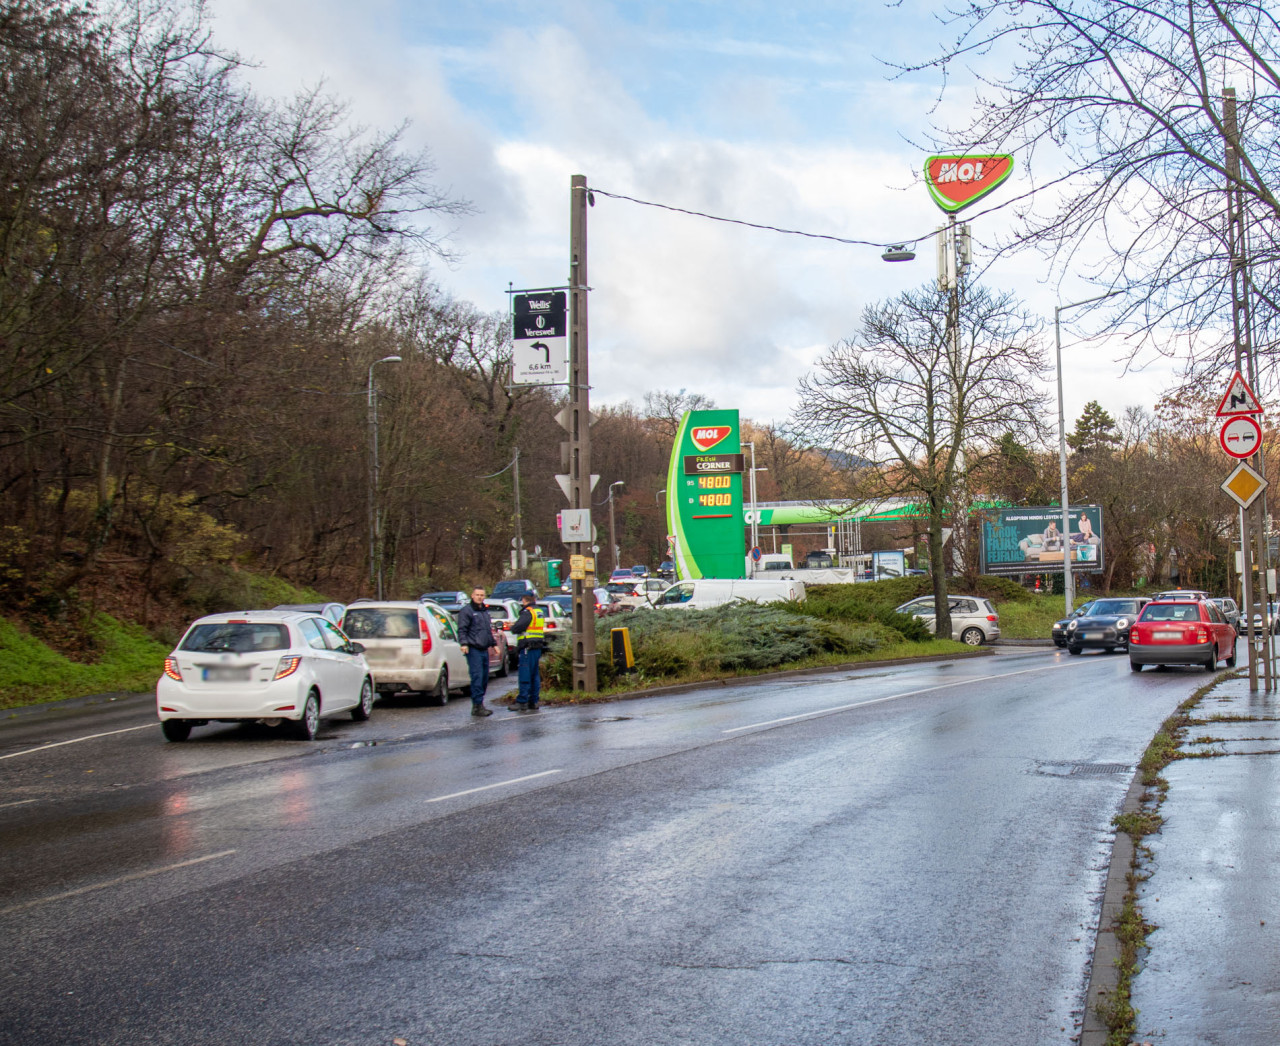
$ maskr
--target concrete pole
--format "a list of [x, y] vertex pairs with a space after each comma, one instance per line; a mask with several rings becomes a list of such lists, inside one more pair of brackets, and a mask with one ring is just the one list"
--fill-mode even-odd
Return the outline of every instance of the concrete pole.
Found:
[[[569, 409], [570, 427], [569, 500], [572, 508], [590, 510], [591, 490], [588, 329], [587, 210], [589, 199], [586, 176], [572, 174], [570, 206], [570, 318]], [[597, 690], [597, 667], [594, 594], [583, 579], [573, 579], [572, 681], [574, 690], [591, 693]], [[585, 556], [591, 553], [591, 537], [588, 541], [571, 544], [571, 553]]]
[[517, 573], [525, 567], [525, 561], [522, 528], [519, 464], [520, 450], [516, 446], [513, 461], [514, 495], [514, 520], [516, 560], [516, 567]]
[[378, 499], [380, 476], [377, 402], [374, 375], [374, 369], [378, 363], [400, 362], [402, 357], [393, 355], [372, 362], [368, 369], [367, 393], [370, 436], [369, 528], [370, 536], [370, 576], [377, 600], [383, 599], [383, 574], [381, 520]]

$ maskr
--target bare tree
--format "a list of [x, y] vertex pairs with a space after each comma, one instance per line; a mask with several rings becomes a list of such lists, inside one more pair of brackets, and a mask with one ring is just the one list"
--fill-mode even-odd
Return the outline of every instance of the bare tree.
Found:
[[[1231, 328], [1226, 186], [1241, 192], [1247, 214], [1253, 288], [1269, 308], [1258, 310], [1259, 343], [1274, 346], [1280, 318], [1280, 64], [1280, 24], [1270, 0], [976, 0], [951, 9], [945, 22], [958, 29], [957, 42], [917, 69], [972, 63], [982, 71], [974, 120], [939, 132], [940, 145], [1015, 152], [1033, 182], [1028, 194], [1015, 202], [1019, 223], [1009, 247], [1033, 245], [1048, 252], [1059, 272], [1080, 271], [1100, 286], [1123, 292], [1100, 308], [1146, 334], [1146, 344], [1169, 353], [1171, 329], [1192, 335], [1193, 363], [1203, 368], [1226, 362]], [[1227, 166], [1223, 88], [1238, 91], [1237, 171]], [[1012, 48], [1017, 56], [1010, 70], [1000, 61]]]
[[949, 295], [929, 287], [865, 308], [857, 335], [834, 345], [819, 359], [815, 373], [800, 382], [797, 420], [817, 442], [874, 464], [869, 472], [880, 496], [901, 496], [918, 500], [927, 519], [938, 635], [950, 636], [943, 551], [943, 527], [959, 508], [968, 473], [978, 468], [1007, 432], [1039, 435], [1044, 397], [1034, 384], [1044, 365], [1036, 337], [1039, 326], [1010, 296], [972, 287], [962, 287], [959, 325], [954, 341], [948, 323]]

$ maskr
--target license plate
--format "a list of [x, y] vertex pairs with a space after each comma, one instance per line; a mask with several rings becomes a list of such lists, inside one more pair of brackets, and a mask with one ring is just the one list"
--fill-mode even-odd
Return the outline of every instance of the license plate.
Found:
[[1174, 640], [1183, 638], [1182, 633], [1175, 631], [1153, 631], [1153, 639], [1162, 640]]
[[1104, 634], [1100, 632], [1091, 632], [1083, 634], [1085, 639], [1093, 640], [1102, 639]]
[[203, 681], [208, 682], [241, 682], [248, 681], [251, 677], [251, 667], [210, 667], [203, 669]]

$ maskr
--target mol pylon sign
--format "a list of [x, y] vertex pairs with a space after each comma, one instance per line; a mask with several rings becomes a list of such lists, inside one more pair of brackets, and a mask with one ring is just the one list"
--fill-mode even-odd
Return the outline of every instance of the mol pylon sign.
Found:
[[984, 155], [971, 155], [930, 156], [926, 161], [924, 169], [926, 184], [935, 203], [946, 212], [954, 213], [975, 202], [1005, 181], [1013, 170], [1013, 156], [1008, 154]]
[[745, 577], [744, 516], [742, 494], [743, 457], [740, 444], [739, 413], [735, 410], [686, 411], [673, 444], [668, 474], [666, 502], [668, 533], [674, 536], [674, 557], [678, 579]]

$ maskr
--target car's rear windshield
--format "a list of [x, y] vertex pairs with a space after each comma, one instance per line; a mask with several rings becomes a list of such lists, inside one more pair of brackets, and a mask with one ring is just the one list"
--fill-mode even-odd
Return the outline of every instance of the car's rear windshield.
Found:
[[1110, 599], [1096, 601], [1088, 612], [1088, 616], [1105, 616], [1125, 614], [1135, 614], [1138, 610], [1138, 603], [1134, 600], [1117, 600]]
[[1200, 618], [1200, 609], [1198, 605], [1193, 603], [1180, 603], [1176, 604], [1149, 604], [1144, 610], [1140, 620], [1145, 622], [1156, 621], [1185, 621], [1198, 622]]
[[348, 609], [343, 624], [343, 629], [350, 638], [354, 640], [392, 638], [415, 639], [420, 637], [418, 612], [415, 608], [359, 608]]
[[632, 582], [613, 582], [605, 586], [607, 591], [614, 594], [630, 595], [635, 591], [635, 584]]
[[290, 645], [287, 625], [276, 623], [233, 622], [229, 623], [210, 623], [195, 625], [182, 640], [179, 649], [186, 651], [208, 653], [246, 653], [287, 649]]

